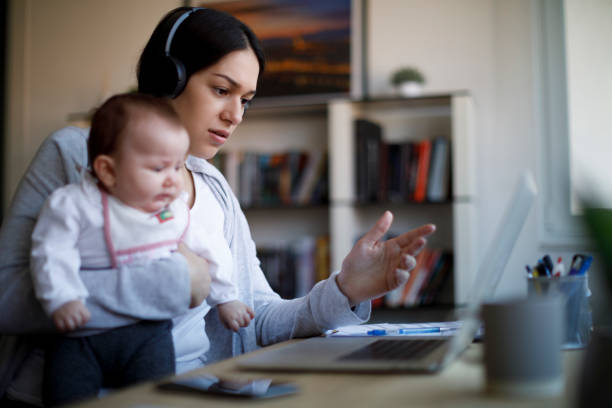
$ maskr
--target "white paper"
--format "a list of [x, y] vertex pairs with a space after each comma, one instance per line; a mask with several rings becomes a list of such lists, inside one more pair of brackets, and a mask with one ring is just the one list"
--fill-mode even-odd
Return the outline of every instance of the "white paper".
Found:
[[[408, 323], [390, 323], [368, 324], [343, 326], [332, 330], [328, 330], [325, 334], [326, 337], [350, 337], [407, 335], [414, 336], [425, 336], [429, 337], [436, 336], [449, 336], [455, 334], [457, 330], [461, 327], [462, 321], [448, 321], [446, 322]], [[434, 330], [439, 329], [439, 331], [429, 331]]]

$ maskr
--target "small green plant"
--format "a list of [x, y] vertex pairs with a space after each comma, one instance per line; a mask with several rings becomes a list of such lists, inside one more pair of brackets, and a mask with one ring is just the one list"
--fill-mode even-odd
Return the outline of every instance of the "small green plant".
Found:
[[413, 67], [402, 67], [393, 72], [391, 78], [391, 82], [395, 87], [405, 82], [416, 82], [424, 85], [425, 79], [422, 73], [417, 69]]

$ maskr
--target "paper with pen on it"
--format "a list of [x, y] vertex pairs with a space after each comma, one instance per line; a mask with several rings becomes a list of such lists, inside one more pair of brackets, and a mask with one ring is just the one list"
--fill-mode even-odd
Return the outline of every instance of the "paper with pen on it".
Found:
[[[376, 330], [383, 330], [392, 335], [402, 330], [408, 331], [415, 330], [408, 335], [413, 336], [452, 336], [461, 327], [462, 321], [449, 321], [445, 322], [409, 323], [388, 323], [370, 324], [352, 325], [344, 326], [324, 332], [326, 337], [353, 337], [372, 336], [367, 333]], [[418, 329], [434, 329], [439, 328], [440, 332], [425, 331], [419, 334]]]

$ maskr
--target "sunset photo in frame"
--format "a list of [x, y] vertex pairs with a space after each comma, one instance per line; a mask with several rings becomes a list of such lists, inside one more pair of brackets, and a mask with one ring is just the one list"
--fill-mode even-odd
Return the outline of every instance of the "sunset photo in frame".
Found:
[[233, 15], [251, 27], [262, 43], [266, 59], [266, 68], [257, 92], [256, 104], [313, 103], [324, 102], [334, 97], [348, 96], [359, 94], [360, 59], [358, 50], [361, 44], [360, 15], [361, 1], [349, 0], [214, 0], [210, 1], [191, 1], [193, 5], [221, 10]]

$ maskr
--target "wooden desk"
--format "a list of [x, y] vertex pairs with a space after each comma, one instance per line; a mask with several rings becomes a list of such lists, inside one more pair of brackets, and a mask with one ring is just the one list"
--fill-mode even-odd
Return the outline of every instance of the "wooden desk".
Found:
[[[296, 382], [301, 391], [296, 395], [275, 399], [255, 401], [245, 401], [220, 397], [159, 391], [154, 388], [154, 384], [145, 384], [120, 391], [102, 398], [77, 404], [81, 407], [143, 408], [168, 407], [200, 408], [237, 406], [276, 407], [302, 407], [306, 408], [339, 407], [375, 407], [379, 408], [407, 406], [412, 407], [463, 407], [467, 408], [490, 407], [573, 407], [583, 351], [567, 351], [563, 353], [566, 382], [565, 394], [554, 398], [530, 400], [511, 399], [484, 394], [484, 368], [482, 362], [482, 344], [473, 344], [460, 358], [438, 374], [377, 374], [269, 373], [240, 371], [234, 366], [239, 357], [205, 367], [184, 376], [202, 372], [245, 378], [266, 377]], [[281, 343], [272, 347], [281, 347]]]

